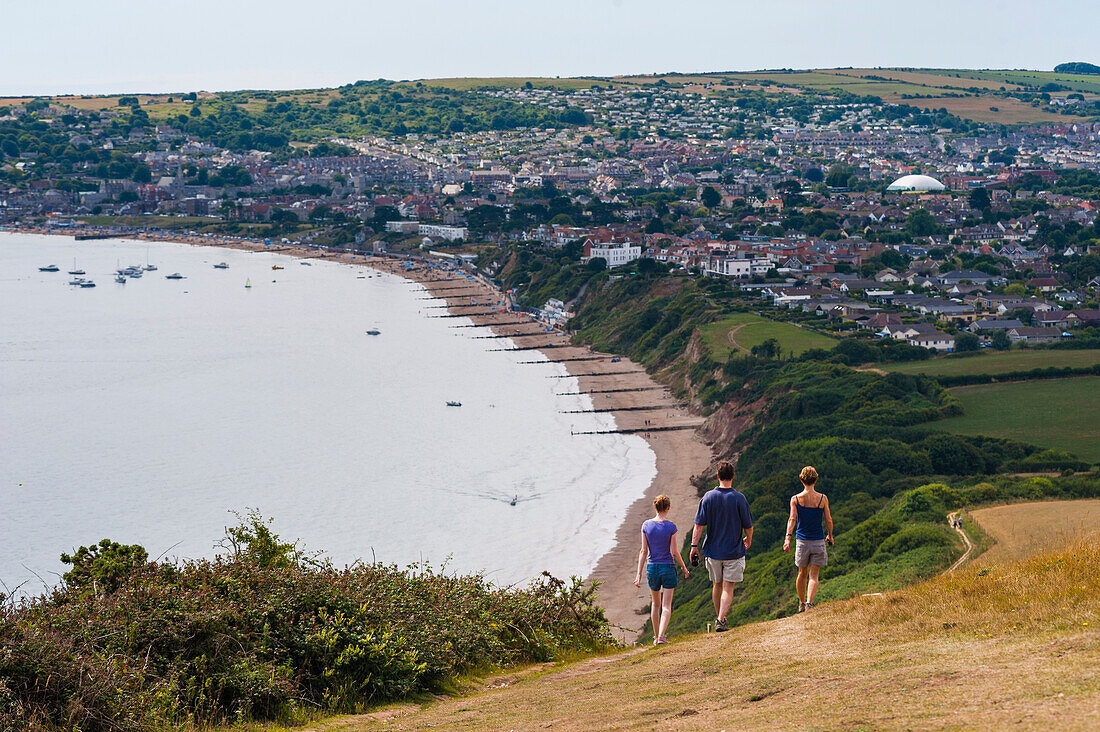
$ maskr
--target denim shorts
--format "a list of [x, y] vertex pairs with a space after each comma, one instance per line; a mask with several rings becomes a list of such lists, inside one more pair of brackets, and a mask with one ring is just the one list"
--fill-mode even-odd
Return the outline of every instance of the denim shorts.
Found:
[[649, 587], [653, 591], [658, 591], [662, 589], [673, 589], [677, 587], [678, 580], [674, 564], [647, 564], [647, 579]]

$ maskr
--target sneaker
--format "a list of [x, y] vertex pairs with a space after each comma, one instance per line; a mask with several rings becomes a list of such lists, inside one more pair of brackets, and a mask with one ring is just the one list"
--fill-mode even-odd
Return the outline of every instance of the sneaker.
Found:
[[799, 613], [803, 612], [806, 608], [806, 603], [801, 601], [799, 603], [798, 611]]
[[728, 621], [725, 619], [716, 619], [715, 626], [715, 632], [725, 632], [729, 630]]
[[815, 607], [815, 603], [810, 602], [806, 602], [804, 605], [804, 609], [808, 611], [809, 610]]
[[666, 644], [668, 643], [667, 639], [663, 637], [662, 637], [655, 640], [655, 645], [659, 645]]

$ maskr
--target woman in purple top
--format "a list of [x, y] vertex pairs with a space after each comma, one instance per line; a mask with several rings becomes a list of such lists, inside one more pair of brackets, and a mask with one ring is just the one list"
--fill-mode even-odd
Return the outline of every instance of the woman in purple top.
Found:
[[654, 500], [655, 516], [642, 524], [642, 542], [638, 563], [638, 570], [634, 583], [636, 587], [641, 587], [642, 568], [646, 567], [647, 580], [651, 591], [651, 619], [655, 644], [668, 643], [665, 634], [671, 617], [673, 593], [678, 583], [674, 564], [679, 564], [685, 578], [690, 575], [678, 548], [676, 525], [666, 518], [671, 506], [669, 496], [661, 494]]

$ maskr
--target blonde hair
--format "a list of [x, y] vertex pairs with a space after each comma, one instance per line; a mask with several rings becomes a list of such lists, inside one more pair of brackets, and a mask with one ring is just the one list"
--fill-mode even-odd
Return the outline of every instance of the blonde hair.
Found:
[[809, 486], [813, 486], [816, 482], [818, 478], [818, 472], [811, 466], [806, 466], [800, 471], [799, 478], [802, 483]]
[[654, 501], [654, 507], [657, 512], [662, 513], [669, 510], [671, 503], [669, 496], [661, 493]]

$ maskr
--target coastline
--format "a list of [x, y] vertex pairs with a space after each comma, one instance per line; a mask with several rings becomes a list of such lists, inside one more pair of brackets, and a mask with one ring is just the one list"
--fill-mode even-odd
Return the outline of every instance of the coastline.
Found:
[[[698, 498], [690, 477], [711, 461], [711, 450], [698, 437], [695, 429], [660, 430], [664, 428], [698, 427], [703, 419], [690, 414], [638, 365], [624, 358], [612, 363], [613, 354], [604, 354], [569, 342], [565, 333], [508, 310], [506, 296], [479, 278], [466, 279], [466, 270], [452, 270], [457, 276], [424, 260], [407, 269], [405, 256], [386, 257], [326, 252], [295, 245], [268, 245], [258, 240], [156, 232], [123, 233], [119, 238], [231, 248], [248, 251], [267, 251], [305, 259], [321, 259], [362, 266], [396, 275], [417, 283], [446, 304], [448, 313], [458, 316], [470, 311], [469, 321], [489, 328], [493, 334], [512, 341], [517, 348], [536, 350], [549, 360], [559, 362], [577, 381], [580, 392], [589, 392], [594, 409], [632, 411], [611, 411], [616, 430], [633, 432], [644, 438], [656, 457], [655, 477], [630, 505], [615, 532], [612, 548], [599, 559], [587, 579], [601, 582], [598, 600], [619, 639], [628, 644], [637, 638], [649, 614], [644, 610], [649, 601], [648, 587], [635, 588], [633, 584], [640, 544], [638, 533], [642, 522], [652, 516], [652, 500], [661, 493], [669, 495], [673, 505], [671, 516], [682, 533], [690, 530]], [[75, 231], [33, 227], [6, 227], [4, 231], [72, 236]], [[471, 310], [470, 299], [480, 304]], [[647, 421], [655, 431], [646, 432]], [[498, 312], [486, 312], [490, 306]]]

